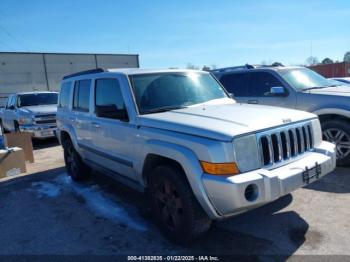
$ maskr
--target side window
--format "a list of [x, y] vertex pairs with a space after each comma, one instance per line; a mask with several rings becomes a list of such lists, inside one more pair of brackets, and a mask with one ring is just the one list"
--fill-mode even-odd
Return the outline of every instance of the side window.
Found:
[[75, 82], [74, 91], [74, 95], [73, 108], [74, 110], [88, 112], [89, 110], [90, 92], [91, 80], [81, 80]]
[[251, 74], [250, 91], [249, 89], [250, 96], [255, 96], [260, 97], [265, 96], [269, 96], [271, 87], [278, 87], [276, 86], [282, 87], [283, 85], [275, 76], [269, 73], [265, 72], [257, 72]]
[[61, 85], [60, 95], [59, 106], [59, 107], [64, 108], [68, 108], [69, 106], [70, 90], [71, 86], [71, 82], [66, 82]]
[[95, 105], [97, 106], [101, 106], [114, 105], [116, 106], [118, 110], [125, 109], [125, 104], [122, 95], [119, 83], [117, 79], [98, 79], [96, 80], [95, 89]]
[[244, 97], [248, 96], [248, 94], [249, 74], [245, 73], [237, 73], [233, 74], [229, 74], [225, 75], [221, 78], [221, 82], [226, 89], [229, 93], [233, 93], [235, 97]]

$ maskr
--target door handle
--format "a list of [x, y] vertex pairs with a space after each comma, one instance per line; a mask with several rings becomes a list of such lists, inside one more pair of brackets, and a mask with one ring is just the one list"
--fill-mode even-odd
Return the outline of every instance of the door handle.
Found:
[[76, 119], [72, 117], [67, 118], [72, 122], [76, 122]]
[[248, 104], [259, 104], [259, 101], [257, 100], [248, 100], [248, 102], [247, 100]]
[[100, 124], [96, 122], [92, 122], [92, 126], [96, 128], [100, 128]]

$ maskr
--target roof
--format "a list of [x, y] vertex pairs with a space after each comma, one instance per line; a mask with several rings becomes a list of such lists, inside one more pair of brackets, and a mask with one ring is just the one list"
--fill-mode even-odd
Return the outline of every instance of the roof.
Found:
[[214, 69], [210, 71], [214, 73], [215, 74], [220, 74], [236, 72], [240, 72], [244, 71], [244, 72], [248, 71], [257, 70], [272, 70], [276, 71], [292, 69], [302, 68], [304, 67], [296, 66], [281, 66], [257, 65], [253, 65], [245, 64], [247, 65], [240, 66], [230, 67]]
[[109, 69], [95, 68], [97, 69], [93, 69], [79, 72], [69, 75], [64, 76], [63, 78], [64, 80], [70, 78], [85, 75], [95, 74], [107, 72], [116, 73], [121, 73], [127, 75], [146, 74], [163, 73], [167, 73], [169, 72], [174, 73], [179, 72], [177, 73], [190, 72], [194, 72], [207, 73], [206, 71], [187, 69], [150, 69], [130, 68]]
[[177, 72], [205, 72], [200, 70], [184, 69], [149, 69], [131, 68], [124, 68], [122, 69], [107, 69], [106, 71], [110, 72], [114, 72], [121, 73], [128, 75], [143, 74], [162, 73], [172, 72], [176, 73]]

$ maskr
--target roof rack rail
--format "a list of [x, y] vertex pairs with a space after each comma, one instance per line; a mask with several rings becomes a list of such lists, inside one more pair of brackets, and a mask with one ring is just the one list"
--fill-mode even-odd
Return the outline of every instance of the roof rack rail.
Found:
[[253, 69], [254, 67], [255, 66], [248, 64], [246, 64], [242, 66], [227, 67], [225, 68], [214, 69], [209, 72], [217, 73], [226, 72], [227, 72], [239, 70]]
[[284, 65], [282, 63], [276, 62], [270, 65], [255, 65], [247, 64], [240, 66], [229, 67], [216, 69], [210, 70], [210, 72], [215, 73], [219, 73], [235, 71], [250, 69], [269, 67], [284, 67]]
[[105, 72], [107, 71], [101, 68], [97, 68], [95, 69], [87, 70], [79, 72], [73, 74], [67, 75], [63, 77], [63, 80], [73, 77], [89, 74], [98, 73]]

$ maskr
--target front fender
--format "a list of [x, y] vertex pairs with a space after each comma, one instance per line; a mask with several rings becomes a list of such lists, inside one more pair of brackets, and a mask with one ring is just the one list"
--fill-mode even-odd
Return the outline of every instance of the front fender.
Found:
[[344, 116], [342, 117], [350, 118], [350, 110], [341, 109], [337, 108], [321, 108], [323, 109], [319, 109], [312, 112], [313, 113], [319, 116], [323, 115], [327, 115], [330, 114]]
[[143, 150], [143, 161], [136, 165], [137, 171], [140, 174], [142, 174], [143, 165], [146, 158], [148, 154], [153, 154], [169, 158], [179, 163], [182, 167], [184, 171], [195, 196], [202, 207], [211, 219], [220, 218], [220, 215], [216, 211], [210, 202], [201, 179], [203, 173], [198, 159], [195, 153], [191, 149], [175, 144], [167, 142], [156, 140], [149, 140], [145, 146]]

